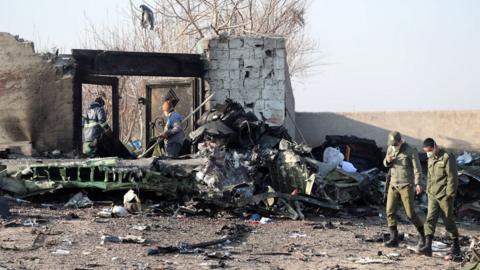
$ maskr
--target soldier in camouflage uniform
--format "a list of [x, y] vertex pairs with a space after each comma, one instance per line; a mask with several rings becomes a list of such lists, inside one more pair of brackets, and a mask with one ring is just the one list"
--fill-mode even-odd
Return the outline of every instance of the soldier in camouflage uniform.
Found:
[[455, 223], [454, 210], [454, 202], [458, 184], [458, 176], [455, 157], [444, 150], [439, 148], [433, 139], [427, 138], [423, 144], [423, 150], [427, 153], [428, 159], [428, 178], [427, 182], [428, 210], [426, 221], [424, 226], [425, 228], [426, 242], [424, 246], [420, 248], [420, 252], [428, 256], [432, 256], [432, 241], [437, 221], [440, 214], [441, 214], [447, 231], [450, 235], [453, 241], [450, 252], [451, 257], [460, 256], [459, 233]]
[[396, 211], [399, 204], [403, 204], [406, 215], [416, 228], [419, 234], [418, 248], [424, 245], [425, 239], [423, 223], [414, 210], [414, 185], [416, 194], [422, 193], [422, 186], [420, 185], [421, 175], [421, 167], [418, 156], [417, 150], [402, 140], [401, 133], [394, 131], [388, 135], [388, 145], [387, 154], [384, 160], [384, 164], [390, 171], [391, 178], [387, 193], [386, 213], [388, 225], [391, 231], [390, 238], [384, 245], [388, 247], [397, 247], [399, 243], [396, 216]]

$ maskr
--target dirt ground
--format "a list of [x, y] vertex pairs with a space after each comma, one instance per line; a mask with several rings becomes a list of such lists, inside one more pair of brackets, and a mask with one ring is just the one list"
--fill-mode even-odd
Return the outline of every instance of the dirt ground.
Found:
[[[437, 257], [430, 258], [413, 254], [405, 247], [407, 242], [402, 242], [401, 247], [391, 249], [383, 247], [382, 243], [365, 242], [362, 238], [370, 238], [387, 231], [384, 219], [380, 217], [358, 218], [341, 218], [317, 217], [302, 221], [295, 221], [274, 219], [274, 224], [252, 225], [242, 219], [225, 217], [211, 218], [198, 216], [184, 217], [133, 215], [122, 218], [95, 219], [96, 214], [104, 207], [98, 206], [85, 209], [64, 209], [61, 204], [55, 205], [57, 209], [43, 208], [37, 205], [17, 206], [12, 208], [12, 223], [0, 227], [0, 269], [214, 269], [219, 268], [236, 269], [460, 269], [460, 263], [449, 262]], [[174, 254], [147, 256], [147, 248], [168, 245], [175, 245], [179, 242], [195, 243], [219, 238], [218, 232], [224, 225], [233, 223], [248, 224], [253, 229], [243, 241], [230, 243], [193, 254]], [[142, 244], [132, 243], [101, 243], [102, 234], [121, 236], [131, 235], [142, 236], [148, 241]], [[478, 234], [478, 226], [463, 223], [459, 225], [461, 233], [466, 236]], [[226, 251], [231, 255], [228, 259], [210, 259], [205, 254]], [[408, 233], [407, 238], [413, 240], [414, 228], [406, 223], [398, 227], [403, 232]], [[358, 260], [366, 257], [385, 260], [389, 263], [361, 264]], [[323, 222], [332, 222], [333, 228], [316, 228]], [[136, 225], [148, 225], [150, 229], [141, 231], [132, 227]], [[36, 221], [36, 225], [21, 225], [24, 220]], [[445, 233], [441, 224], [436, 234]], [[72, 220], [72, 213], [79, 216]], [[388, 256], [396, 252], [396, 256]]]

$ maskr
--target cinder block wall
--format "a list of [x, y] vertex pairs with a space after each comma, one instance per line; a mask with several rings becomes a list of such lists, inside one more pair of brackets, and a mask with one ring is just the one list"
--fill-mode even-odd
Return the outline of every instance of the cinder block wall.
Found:
[[375, 140], [379, 146], [385, 147], [388, 133], [392, 130], [399, 130], [404, 136], [406, 141], [416, 146], [419, 150], [422, 143], [425, 138], [430, 137], [434, 138], [441, 146], [458, 151], [464, 150], [473, 151], [480, 151], [480, 110], [475, 110], [471, 111], [436, 111], [390, 112], [369, 112], [347, 113], [316, 113], [300, 112], [296, 114], [297, 123], [311, 146], [316, 146], [323, 143], [326, 135], [353, 135]]
[[58, 149], [65, 151], [73, 149], [73, 110], [72, 103], [73, 97], [72, 76], [64, 76], [50, 63], [42, 56], [34, 53], [33, 43], [20, 40], [7, 33], [0, 33], [0, 143], [7, 143], [23, 141], [31, 141], [35, 150], [40, 152]]
[[[286, 58], [285, 39], [278, 37], [230, 37], [226, 38], [215, 38], [204, 42], [202, 46], [207, 60], [206, 66], [207, 72], [205, 77], [210, 86], [211, 90], [215, 91], [215, 95], [212, 101], [212, 106], [223, 104], [227, 97], [240, 103], [252, 111], [261, 119], [261, 112], [266, 119], [268, 123], [275, 125], [283, 125], [286, 119], [286, 106], [289, 105], [290, 109], [294, 108], [293, 94], [289, 95], [291, 88]], [[292, 128], [292, 124], [288, 124], [287, 128]], [[295, 134], [293, 129], [290, 134]]]

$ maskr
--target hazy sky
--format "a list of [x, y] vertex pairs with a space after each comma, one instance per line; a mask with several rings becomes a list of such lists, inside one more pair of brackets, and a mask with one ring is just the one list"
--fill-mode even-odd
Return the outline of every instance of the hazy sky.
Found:
[[[308, 30], [317, 41], [323, 56], [313, 74], [306, 78], [294, 78], [294, 88], [297, 111], [353, 111], [406, 110], [439, 110], [480, 109], [480, 1], [472, 0], [313, 0], [308, 12]], [[59, 47], [69, 54], [69, 49], [81, 47], [81, 38], [87, 26], [87, 18], [96, 26], [127, 23], [126, 17], [129, 0], [88, 0], [76, 1], [54, 0], [0, 0], [0, 31], [19, 35], [26, 39], [36, 41], [39, 48]]]

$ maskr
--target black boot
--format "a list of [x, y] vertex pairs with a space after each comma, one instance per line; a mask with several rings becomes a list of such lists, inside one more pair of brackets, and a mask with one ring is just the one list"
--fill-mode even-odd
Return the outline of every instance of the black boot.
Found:
[[423, 255], [431, 257], [432, 255], [432, 245], [433, 235], [427, 235], [426, 238], [425, 245], [418, 249], [419, 253], [423, 254]]
[[418, 242], [416, 248], [416, 250], [420, 250], [421, 247], [425, 246], [426, 239], [425, 237], [424, 230], [424, 226], [417, 228], [418, 234], [419, 232], [418, 238]]
[[391, 226], [390, 229], [390, 237], [388, 241], [384, 243], [384, 246], [387, 247], [398, 247], [399, 243], [398, 238], [398, 231], [396, 226]]
[[453, 257], [457, 257], [461, 255], [461, 251], [460, 247], [459, 240], [458, 238], [454, 238], [453, 241], [450, 251], [447, 253]]

